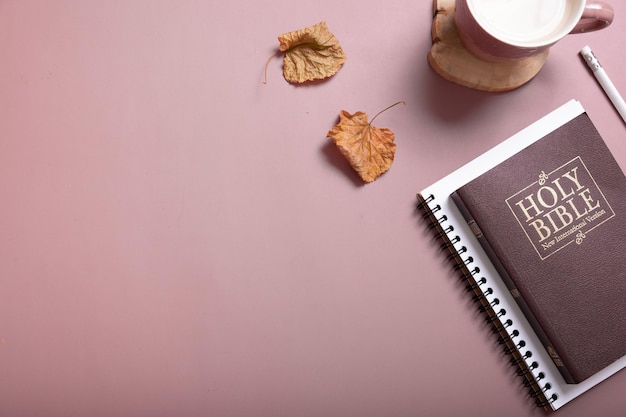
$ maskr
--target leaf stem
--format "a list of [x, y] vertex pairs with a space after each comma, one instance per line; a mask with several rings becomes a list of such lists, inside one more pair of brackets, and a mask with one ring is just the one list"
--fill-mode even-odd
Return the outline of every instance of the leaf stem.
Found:
[[263, 84], [267, 84], [267, 73], [269, 64], [272, 59], [278, 55], [281, 51], [278, 49], [276, 49], [274, 53], [268, 57], [268, 58], [265, 65], [264, 74]]
[[386, 111], [400, 104], [406, 105], [405, 101], [399, 101], [395, 103], [378, 112], [371, 120], [369, 123], [371, 125], [376, 118], [381, 114]]

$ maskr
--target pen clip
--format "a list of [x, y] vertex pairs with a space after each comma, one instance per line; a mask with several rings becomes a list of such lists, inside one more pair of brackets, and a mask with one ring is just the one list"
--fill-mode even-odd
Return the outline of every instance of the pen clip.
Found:
[[586, 46], [581, 50], [581, 54], [593, 72], [595, 72], [601, 68], [603, 68], [602, 67], [599, 61], [589, 46]]

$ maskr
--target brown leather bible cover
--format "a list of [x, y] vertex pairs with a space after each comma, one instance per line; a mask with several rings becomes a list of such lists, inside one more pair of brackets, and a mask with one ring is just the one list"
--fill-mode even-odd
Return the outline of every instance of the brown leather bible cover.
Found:
[[626, 179], [622, 171], [587, 115], [584, 113], [459, 189], [451, 196], [465, 217], [566, 381], [573, 384], [582, 381], [626, 354]]

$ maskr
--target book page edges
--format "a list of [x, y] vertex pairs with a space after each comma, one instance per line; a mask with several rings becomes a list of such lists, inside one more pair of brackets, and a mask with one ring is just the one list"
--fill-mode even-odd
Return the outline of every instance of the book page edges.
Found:
[[[451, 197], [480, 244], [512, 296], [525, 316], [544, 348], [548, 353], [554, 364], [559, 370], [567, 383], [570, 384], [580, 382], [576, 380], [560, 358], [559, 354], [552, 341], [517, 287], [509, 272], [503, 264], [488, 240], [481, 232], [477, 236], [477, 230], [480, 230], [480, 224], [474, 220], [474, 216], [463, 200], [463, 194], [462, 190], [456, 190]], [[472, 221], [477, 225], [472, 227]]]

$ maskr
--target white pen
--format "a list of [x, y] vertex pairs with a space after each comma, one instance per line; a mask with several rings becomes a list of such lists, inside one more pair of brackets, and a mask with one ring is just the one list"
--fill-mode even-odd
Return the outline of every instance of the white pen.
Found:
[[626, 104], [624, 100], [594, 54], [589, 46], [585, 46], [580, 52], [591, 69], [595, 77], [626, 124]]

